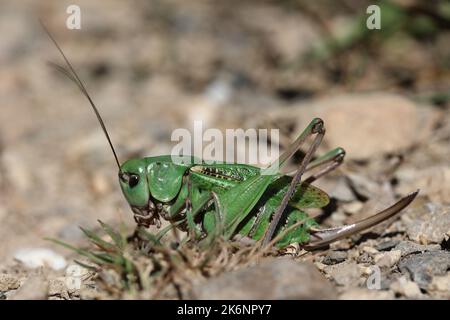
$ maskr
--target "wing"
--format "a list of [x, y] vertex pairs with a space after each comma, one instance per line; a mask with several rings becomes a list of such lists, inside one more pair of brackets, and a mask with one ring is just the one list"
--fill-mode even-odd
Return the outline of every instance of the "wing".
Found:
[[[301, 182], [297, 187], [297, 188], [288, 205], [298, 209], [313, 208], [321, 208], [329, 204], [330, 200], [326, 192], [323, 191], [319, 188], [305, 182]], [[276, 201], [280, 203], [288, 188], [292, 178], [288, 176], [284, 176], [270, 184], [268, 192], [272, 192], [272, 197], [279, 201]]]

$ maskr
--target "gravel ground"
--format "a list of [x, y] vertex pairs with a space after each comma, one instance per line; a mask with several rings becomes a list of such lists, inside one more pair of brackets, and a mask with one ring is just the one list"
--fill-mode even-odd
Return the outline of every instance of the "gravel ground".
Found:
[[[447, 25], [435, 21], [435, 29], [414, 29], [416, 19], [408, 20], [385, 37], [355, 36], [347, 45], [324, 47], [330, 37], [346, 39], [357, 16], [364, 16], [369, 1], [324, 1], [314, 5], [304, 1], [231, 1], [216, 3], [208, 1], [111, 1], [107, 3], [78, 0], [82, 13], [82, 30], [65, 29], [66, 9], [71, 1], [7, 1], [1, 3], [0, 19], [0, 299], [42, 299], [127, 298], [130, 293], [101, 291], [96, 276], [73, 264], [74, 254], [45, 240], [48, 236], [84, 247], [87, 243], [78, 225], [96, 230], [98, 218], [116, 227], [122, 225], [131, 233], [134, 227], [131, 211], [122, 196], [117, 180], [115, 163], [97, 122], [83, 97], [71, 83], [47, 66], [46, 61], [60, 61], [60, 57], [38, 23], [39, 18], [45, 22], [76, 67], [100, 109], [121, 160], [136, 156], [168, 154], [173, 146], [170, 141], [171, 132], [177, 128], [191, 128], [193, 120], [203, 120], [206, 128], [280, 128], [284, 147], [315, 115], [324, 119], [327, 131], [320, 153], [341, 145], [347, 152], [345, 165], [315, 184], [330, 194], [332, 202], [324, 211], [314, 212], [322, 226], [337, 226], [364, 218], [391, 204], [401, 196], [419, 189], [419, 195], [400, 217], [366, 232], [335, 243], [325, 250], [267, 258], [206, 277], [194, 278], [189, 287], [181, 288], [182, 297], [203, 298], [233, 298], [450, 299], [450, 102], [450, 31]], [[390, 1], [409, 13], [421, 2], [414, 1]], [[444, 1], [431, 8], [449, 21]], [[82, 282], [83, 291], [72, 283], [74, 273]], [[180, 296], [169, 292], [159, 298], [175, 298]], [[132, 297], [146, 298], [145, 294]]]

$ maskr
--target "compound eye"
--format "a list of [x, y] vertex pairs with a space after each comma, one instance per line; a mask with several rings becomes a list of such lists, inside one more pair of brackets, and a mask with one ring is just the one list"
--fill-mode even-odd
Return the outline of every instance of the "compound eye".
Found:
[[132, 188], [136, 186], [138, 184], [139, 180], [139, 176], [137, 175], [131, 174], [129, 178], [129, 179], [128, 183], [130, 188]]

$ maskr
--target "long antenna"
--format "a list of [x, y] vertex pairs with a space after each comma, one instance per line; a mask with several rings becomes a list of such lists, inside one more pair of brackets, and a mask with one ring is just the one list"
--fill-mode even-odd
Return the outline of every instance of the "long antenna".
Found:
[[119, 161], [113, 145], [102, 118], [98, 110], [83, 83], [76, 72], [64, 53], [54, 38], [41, 20], [40, 23], [46, 33], [61, 54], [68, 68], [51, 62], [50, 65], [60, 72], [66, 76], [77, 85], [80, 90], [88, 100], [100, 124], [107, 139], [120, 172], [121, 169]]

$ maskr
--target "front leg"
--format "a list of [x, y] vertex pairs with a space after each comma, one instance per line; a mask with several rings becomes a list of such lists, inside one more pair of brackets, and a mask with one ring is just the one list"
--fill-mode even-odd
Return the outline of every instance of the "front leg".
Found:
[[188, 232], [190, 239], [199, 239], [201, 236], [201, 231], [199, 227], [195, 224], [194, 217], [193, 206], [192, 201], [193, 203], [192, 190], [192, 183], [190, 178], [189, 180], [189, 174], [186, 179], [187, 193], [189, 195], [185, 198], [186, 220], [187, 220]]

